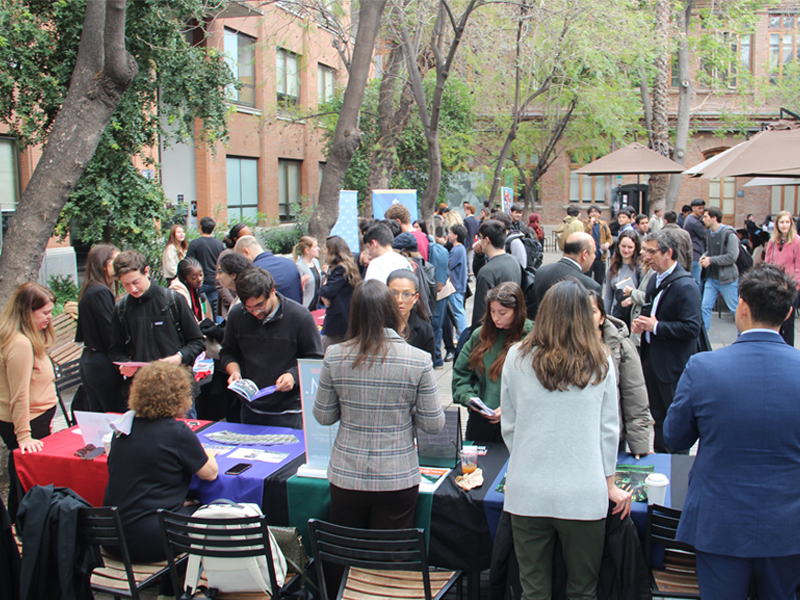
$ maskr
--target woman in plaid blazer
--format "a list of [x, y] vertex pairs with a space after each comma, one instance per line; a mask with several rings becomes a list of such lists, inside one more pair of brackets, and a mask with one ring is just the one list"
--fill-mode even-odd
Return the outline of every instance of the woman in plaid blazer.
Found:
[[326, 353], [314, 409], [315, 418], [325, 426], [341, 421], [328, 468], [331, 495], [330, 522], [350, 527], [388, 529], [412, 527], [420, 477], [417, 453], [414, 444], [414, 425], [427, 433], [438, 433], [444, 425], [444, 414], [440, 403], [430, 355], [407, 344], [396, 331], [402, 322], [395, 300], [385, 284], [372, 280], [360, 284], [353, 293], [348, 341], [329, 347]]

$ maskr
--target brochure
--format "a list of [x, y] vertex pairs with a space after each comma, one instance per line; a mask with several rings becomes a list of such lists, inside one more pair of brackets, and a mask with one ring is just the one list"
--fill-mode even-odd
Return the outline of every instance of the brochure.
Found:
[[235, 392], [250, 402], [257, 399], [271, 394], [276, 391], [276, 385], [268, 386], [259, 390], [256, 384], [251, 379], [241, 379], [235, 381], [228, 386], [229, 389]]
[[114, 364], [122, 367], [139, 368], [146, 367], [151, 363], [145, 362], [137, 362], [133, 361], [121, 362], [116, 362], [115, 360]]
[[419, 487], [419, 491], [425, 493], [434, 493], [447, 477], [452, 470], [448, 468], [422, 467], [421, 465], [420, 470], [421, 481]]
[[227, 458], [232, 459], [264, 462], [269, 463], [279, 463], [289, 456], [289, 453], [285, 453], [269, 451], [253, 448], [239, 448], [227, 455]]
[[494, 410], [490, 409], [480, 398], [476, 397], [472, 397], [468, 401], [471, 407], [473, 407], [480, 412], [489, 417], [493, 417], [495, 414]]
[[654, 472], [654, 465], [643, 465], [619, 464], [616, 469], [615, 476], [615, 484], [622, 489], [632, 493], [632, 498], [634, 502], [647, 502], [647, 487], [644, 481], [648, 475]]

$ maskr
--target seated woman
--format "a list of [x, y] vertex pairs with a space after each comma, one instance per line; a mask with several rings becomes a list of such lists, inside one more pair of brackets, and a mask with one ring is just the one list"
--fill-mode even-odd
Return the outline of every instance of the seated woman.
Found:
[[129, 407], [136, 412], [129, 435], [119, 435], [113, 441], [108, 460], [109, 480], [105, 492], [104, 505], [118, 507], [131, 559], [135, 562], [156, 562], [166, 559], [156, 512], [161, 508], [171, 511], [188, 513], [184, 506], [192, 475], [211, 481], [217, 478], [218, 469], [215, 459], [207, 456], [196, 435], [182, 422], [174, 420], [192, 406], [192, 379], [188, 370], [180, 366], [161, 362], [155, 362], [137, 371], [130, 388]]
[[[491, 289], [486, 295], [487, 311], [482, 325], [473, 332], [454, 364], [452, 386], [453, 401], [469, 408], [466, 436], [467, 440], [483, 442], [502, 442], [500, 399], [501, 376], [508, 349], [530, 332], [534, 324], [526, 318], [526, 305], [521, 288], [515, 282], [504, 282]], [[493, 417], [489, 417], [469, 406], [469, 400], [474, 397], [480, 398], [495, 413]]]
[[411, 345], [429, 353], [433, 362], [434, 358], [434, 337], [432, 327], [420, 302], [419, 279], [412, 271], [400, 269], [392, 272], [387, 279], [387, 285], [397, 303], [401, 318], [400, 329], [396, 330]]

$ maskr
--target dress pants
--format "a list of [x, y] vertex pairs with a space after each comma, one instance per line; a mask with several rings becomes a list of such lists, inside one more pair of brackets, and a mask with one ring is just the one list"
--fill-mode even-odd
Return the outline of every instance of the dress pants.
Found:
[[754, 574], [759, 600], [795, 600], [795, 590], [800, 580], [800, 555], [754, 558], [728, 556], [696, 551], [698, 582], [703, 600], [745, 600], [748, 596], [752, 576]]
[[85, 348], [81, 356], [79, 369], [81, 381], [89, 402], [89, 410], [93, 412], [119, 412], [123, 413], [128, 410], [127, 402], [122, 393], [123, 379], [119, 372], [119, 368], [112, 362], [106, 353], [95, 351], [89, 348]]
[[589, 271], [586, 275], [593, 278], [598, 284], [602, 286], [605, 282], [606, 270], [606, 265], [605, 261], [600, 258], [596, 258], [591, 267]]
[[[659, 380], [654, 370], [650, 352], [650, 345], [644, 339], [644, 333], [641, 346], [642, 367], [649, 400], [649, 408], [654, 421], [654, 452], [659, 453], [674, 453], [665, 445], [663, 434], [663, 425], [669, 408], [674, 398], [678, 382], [663, 382]], [[688, 450], [675, 453], [688, 454]]]

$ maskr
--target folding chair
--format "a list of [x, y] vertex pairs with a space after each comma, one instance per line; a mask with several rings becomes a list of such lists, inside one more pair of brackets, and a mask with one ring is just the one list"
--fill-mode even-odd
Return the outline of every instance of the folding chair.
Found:
[[[700, 595], [697, 580], [696, 559], [694, 547], [676, 540], [676, 535], [681, 513], [682, 511], [658, 505], [649, 505], [648, 510], [646, 548], [646, 559], [651, 571], [651, 586], [653, 595], [660, 597], [700, 599]], [[665, 547], [663, 569], [652, 568], [651, 557], [653, 543]]]
[[74, 360], [60, 365], [51, 359], [56, 377], [56, 388], [58, 403], [68, 425], [70, 427], [75, 425], [75, 420], [71, 418], [70, 414], [67, 410], [66, 405], [63, 399], [63, 395], [80, 385], [81, 381], [80, 376], [80, 360]]

